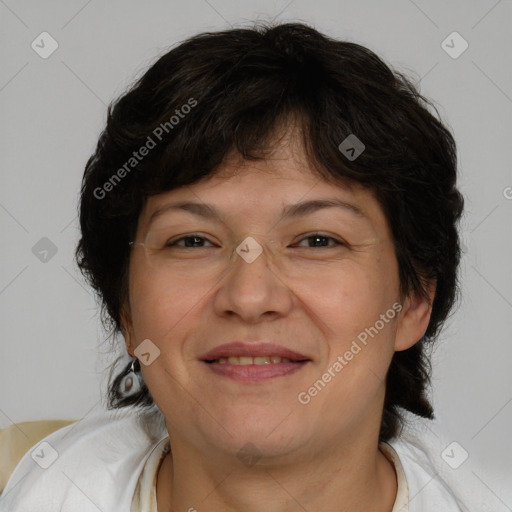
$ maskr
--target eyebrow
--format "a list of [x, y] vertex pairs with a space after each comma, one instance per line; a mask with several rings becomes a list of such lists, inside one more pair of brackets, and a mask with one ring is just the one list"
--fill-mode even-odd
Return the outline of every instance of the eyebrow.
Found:
[[[282, 209], [280, 220], [286, 220], [308, 215], [325, 208], [336, 207], [340, 208], [362, 219], [370, 220], [367, 214], [357, 206], [337, 198], [325, 198], [306, 201], [286, 206]], [[209, 219], [214, 218], [223, 222], [220, 214], [216, 208], [211, 205], [204, 203], [185, 201], [169, 203], [159, 208], [153, 212], [148, 222], [148, 226], [158, 217], [170, 210], [186, 211], [198, 216]]]

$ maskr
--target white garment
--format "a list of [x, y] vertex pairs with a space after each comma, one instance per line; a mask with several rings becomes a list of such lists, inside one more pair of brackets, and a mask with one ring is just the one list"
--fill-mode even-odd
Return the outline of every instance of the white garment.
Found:
[[[0, 512], [156, 512], [156, 477], [160, 462], [169, 448], [168, 435], [163, 421], [154, 421], [154, 416], [144, 416], [131, 407], [112, 411], [105, 411], [92, 415], [52, 433], [25, 454], [13, 472], [0, 498]], [[381, 449], [394, 464], [398, 479], [398, 492], [393, 512], [457, 512], [476, 509], [464, 509], [457, 506], [458, 501], [444, 483], [436, 476], [437, 470], [432, 467], [428, 455], [418, 446], [401, 439], [395, 439], [386, 444], [381, 444]]]

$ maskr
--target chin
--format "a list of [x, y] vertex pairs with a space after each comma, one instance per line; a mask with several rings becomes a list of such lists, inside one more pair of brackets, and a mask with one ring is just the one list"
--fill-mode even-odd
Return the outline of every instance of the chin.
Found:
[[210, 443], [216, 445], [222, 450], [242, 458], [246, 456], [250, 458], [251, 454], [256, 458], [268, 458], [285, 456], [301, 444], [301, 439], [305, 434], [304, 427], [299, 425], [294, 420], [295, 428], [286, 419], [289, 410], [284, 415], [282, 407], [279, 411], [274, 409], [256, 414], [254, 410], [249, 414], [232, 416], [228, 418], [224, 416], [221, 422], [225, 429], [216, 429], [215, 432], [221, 434], [219, 438], [211, 439], [212, 429], [207, 430]]

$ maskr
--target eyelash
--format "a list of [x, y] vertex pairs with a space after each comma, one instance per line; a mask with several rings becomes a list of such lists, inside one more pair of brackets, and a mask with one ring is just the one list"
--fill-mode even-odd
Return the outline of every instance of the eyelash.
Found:
[[[313, 233], [300, 239], [298, 243], [311, 238], [322, 238], [329, 239], [334, 241], [336, 245], [327, 246], [311, 247], [305, 247], [310, 249], [319, 248], [333, 248], [337, 246], [346, 246], [347, 244], [333, 237], [319, 233]], [[183, 236], [173, 241], [166, 244], [165, 248], [180, 247], [185, 249], [202, 248], [206, 247], [192, 247], [178, 246], [177, 243], [183, 240], [197, 238], [208, 240], [207, 238], [202, 236], [198, 234], [191, 234], [189, 235]]]

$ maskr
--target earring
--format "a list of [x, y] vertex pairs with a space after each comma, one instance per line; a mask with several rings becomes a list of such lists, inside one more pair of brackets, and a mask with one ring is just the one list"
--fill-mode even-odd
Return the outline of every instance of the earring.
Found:
[[140, 364], [139, 360], [135, 357], [128, 365], [126, 369], [123, 377], [120, 384], [120, 388], [121, 394], [125, 397], [129, 396], [138, 392], [141, 388], [140, 381]]

